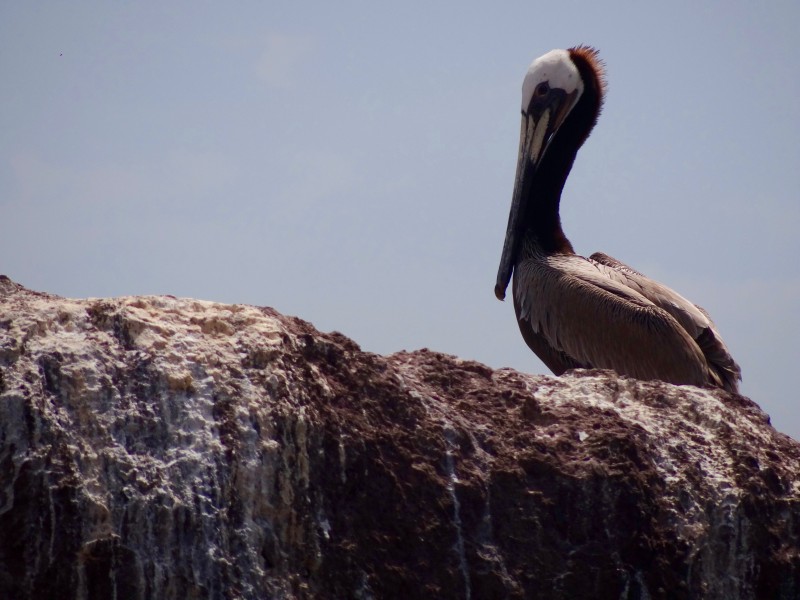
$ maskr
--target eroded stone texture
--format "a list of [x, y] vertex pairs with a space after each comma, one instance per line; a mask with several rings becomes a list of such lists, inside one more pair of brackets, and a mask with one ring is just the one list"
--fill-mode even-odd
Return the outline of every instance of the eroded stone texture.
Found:
[[322, 334], [305, 322], [268, 309], [163, 297], [72, 300], [30, 291], [0, 277], [0, 598], [472, 598], [739, 599], [800, 597], [800, 444], [777, 432], [751, 400], [722, 392], [625, 379], [607, 371], [575, 372], [559, 379], [529, 376], [423, 350], [384, 357], [365, 353], [341, 334]]

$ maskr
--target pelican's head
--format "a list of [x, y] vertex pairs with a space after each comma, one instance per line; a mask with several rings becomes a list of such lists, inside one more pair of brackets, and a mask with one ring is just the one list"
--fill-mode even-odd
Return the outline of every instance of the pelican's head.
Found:
[[559, 49], [551, 51], [533, 61], [527, 71], [522, 88], [521, 123], [520, 141], [515, 183], [507, 232], [495, 287], [495, 295], [502, 300], [513, 270], [520, 234], [523, 203], [526, 199], [534, 178], [556, 135], [583, 95], [586, 84], [576, 61], [586, 61], [597, 77], [593, 80], [601, 88], [602, 71], [596, 58], [596, 51], [586, 47], [578, 47], [567, 50]]
[[539, 164], [555, 134], [582, 94], [584, 87], [580, 74], [568, 50], [553, 50], [535, 60], [528, 69], [522, 87], [521, 126], [520, 149], [517, 174], [517, 184], [521, 175], [519, 167], [529, 161], [534, 167]]

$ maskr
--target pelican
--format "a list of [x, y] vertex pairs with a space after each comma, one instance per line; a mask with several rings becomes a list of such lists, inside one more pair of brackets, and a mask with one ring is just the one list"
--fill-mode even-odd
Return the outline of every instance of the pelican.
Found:
[[522, 86], [521, 129], [519, 154], [509, 219], [494, 292], [502, 301], [513, 273], [513, 300], [519, 328], [527, 345], [557, 376], [572, 368], [609, 368], [620, 374], [643, 380], [656, 379], [679, 385], [722, 388], [735, 394], [742, 374], [707, 313], [671, 289], [606, 254], [596, 253], [587, 258], [577, 255], [561, 227], [559, 207], [562, 190], [577, 153], [590, 134], [600, 114], [606, 85], [604, 67], [595, 48], [581, 46], [554, 50], [532, 61]]

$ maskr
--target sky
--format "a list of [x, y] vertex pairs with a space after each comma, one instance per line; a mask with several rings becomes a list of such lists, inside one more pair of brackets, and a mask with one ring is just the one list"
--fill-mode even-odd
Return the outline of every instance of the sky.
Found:
[[607, 66], [608, 92], [599, 124], [578, 156], [562, 198], [562, 224], [578, 253], [606, 252], [673, 288], [710, 312], [743, 373], [742, 391], [770, 414], [775, 428], [800, 440], [800, 402], [792, 373], [800, 357], [799, 199], [800, 177], [800, 4], [794, 1], [753, 2], [392, 2], [43, 2], [0, 2], [0, 272], [29, 288], [75, 298], [159, 294], [265, 306], [306, 319], [323, 331], [341, 331], [369, 351], [384, 354], [423, 347], [533, 374], [548, 372], [519, 336], [512, 303], [496, 301], [493, 289], [505, 231], [517, 158], [521, 83], [530, 61], [549, 50], [584, 43], [596, 46]]

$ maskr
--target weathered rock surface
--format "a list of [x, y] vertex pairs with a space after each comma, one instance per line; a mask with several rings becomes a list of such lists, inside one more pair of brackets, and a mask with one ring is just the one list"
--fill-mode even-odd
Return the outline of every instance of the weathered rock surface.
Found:
[[725, 599], [800, 598], [800, 444], [774, 430], [753, 401], [723, 392], [629, 380], [608, 372], [577, 372], [559, 379], [529, 376], [423, 350], [384, 357], [365, 353], [341, 334], [321, 334], [309, 324], [268, 309], [163, 297], [72, 300], [30, 291], [0, 277], [0, 598], [293, 598], [504, 598]]

